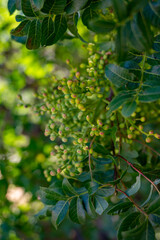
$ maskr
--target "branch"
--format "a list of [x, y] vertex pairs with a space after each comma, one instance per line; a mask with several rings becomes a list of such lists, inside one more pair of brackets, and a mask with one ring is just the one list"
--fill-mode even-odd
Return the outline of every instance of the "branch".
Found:
[[126, 159], [122, 156], [120, 155], [118, 155], [116, 156], [122, 159], [130, 166], [137, 172], [145, 178], [152, 184], [159, 194], [160, 196], [160, 192], [156, 185], [153, 183], [155, 182], [153, 182], [146, 176], [140, 171], [135, 167], [133, 167], [135, 166]]
[[119, 192], [123, 193], [134, 205], [136, 208], [148, 218], [148, 215], [135, 203], [134, 200], [123, 191], [117, 188], [116, 187], [116, 191]]

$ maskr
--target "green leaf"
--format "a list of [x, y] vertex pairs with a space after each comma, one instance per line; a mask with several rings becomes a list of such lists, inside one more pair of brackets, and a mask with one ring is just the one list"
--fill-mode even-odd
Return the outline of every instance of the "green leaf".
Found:
[[153, 189], [153, 185], [151, 183], [151, 187], [150, 192], [147, 199], [146, 198], [145, 203], [144, 201], [142, 205], [141, 203], [141, 207], [145, 206], [150, 200], [152, 196]]
[[54, 25], [53, 21], [51, 17], [47, 17], [43, 19], [42, 24], [42, 29], [41, 44], [42, 46], [46, 46], [47, 41], [50, 36], [54, 33]]
[[35, 3], [31, 0], [24, 0], [20, 3], [22, 3], [22, 10], [24, 14], [25, 15], [29, 17], [35, 17], [39, 15], [39, 11], [34, 4]]
[[93, 176], [95, 180], [104, 184], [105, 183], [107, 183], [113, 181], [114, 175], [114, 171], [112, 170], [108, 170], [106, 171], [93, 171]]
[[123, 219], [118, 230], [118, 240], [124, 240], [122, 236], [122, 232], [129, 230], [132, 226], [132, 228], [135, 227], [137, 224], [138, 226], [140, 215], [142, 215], [138, 212], [135, 212], [128, 215], [128, 216]]
[[55, 18], [54, 24], [55, 26], [54, 33], [51, 34], [50, 37], [49, 36], [46, 42], [46, 43], [48, 46], [56, 43], [56, 41], [57, 43], [59, 39], [62, 38], [67, 29], [67, 23], [66, 19], [64, 15], [57, 15]]
[[25, 16], [20, 15], [16, 15], [16, 21], [18, 22], [22, 22], [23, 20], [27, 20]]
[[87, 23], [89, 25], [87, 25], [89, 29], [97, 33], [100, 33], [105, 34], [111, 32], [115, 27], [115, 22], [111, 21], [107, 21], [102, 19], [94, 19], [92, 20]]
[[17, 37], [22, 36], [23, 36], [27, 35], [31, 21], [27, 20], [25, 20], [21, 22], [16, 28], [11, 31], [11, 34], [15, 36], [19, 36]]
[[139, 101], [142, 102], [152, 102], [158, 100], [160, 97], [160, 87], [145, 87], [143, 91], [139, 93]]
[[159, 28], [160, 24], [160, 13], [159, 8], [160, 10], [160, 5], [157, 1], [157, 3], [151, 2], [153, 3], [149, 2], [147, 6], [144, 8], [143, 13], [145, 17], [147, 20], [148, 21], [154, 26], [157, 28]]
[[92, 156], [91, 155], [92, 160], [97, 164], [99, 165], [103, 165], [112, 163], [112, 162], [111, 158], [95, 158]]
[[45, 206], [44, 208], [40, 210], [36, 215], [35, 213], [35, 217], [39, 217], [37, 218], [42, 219], [46, 217], [47, 216], [47, 212], [51, 210], [53, 207], [49, 206]]
[[154, 42], [153, 49], [156, 51], [160, 51], [160, 35], [158, 35], [154, 38]]
[[77, 223], [81, 223], [80, 224], [84, 223], [85, 219], [85, 211], [83, 206], [82, 201], [79, 197], [76, 197], [72, 199], [70, 203], [69, 212], [69, 216], [72, 221]]
[[135, 49], [139, 51], [144, 51], [148, 50], [152, 47], [153, 41], [153, 35], [150, 29], [150, 26], [145, 18], [142, 13], [137, 13], [139, 14], [136, 14], [132, 21], [128, 22], [126, 26], [126, 29], [129, 41], [133, 49]]
[[[130, 188], [126, 191], [124, 192], [129, 196], [133, 195], [138, 192], [141, 186], [141, 175], [140, 175], [136, 177], [136, 182], [130, 187], [132, 188]], [[123, 194], [122, 193], [119, 197], [118, 195], [118, 198], [123, 199], [127, 197]]]
[[108, 203], [103, 197], [96, 195], [94, 199], [94, 204], [96, 213], [100, 215], [105, 211], [108, 206]]
[[46, 194], [48, 193], [44, 192], [41, 188], [40, 192], [39, 190], [37, 194], [38, 195], [38, 199], [43, 203], [46, 205], [55, 205], [57, 201], [58, 200], [53, 199], [52, 196]]
[[110, 116], [111, 113], [116, 110], [122, 105], [129, 100], [132, 100], [134, 96], [133, 92], [127, 92], [129, 93], [125, 92], [121, 92], [120, 94], [113, 98], [109, 105], [108, 104], [109, 109], [107, 113], [107, 116]]
[[148, 214], [155, 213], [156, 213], [156, 210], [157, 212], [160, 208], [160, 197], [157, 198], [152, 202], [148, 208], [147, 212]]
[[82, 194], [82, 199], [85, 210], [87, 213], [89, 217], [94, 218], [95, 218], [96, 215], [95, 210], [93, 204], [91, 200], [91, 197], [87, 194], [83, 195]]
[[133, 0], [130, 2], [129, 3], [127, 7], [129, 12], [133, 12], [132, 13], [140, 10], [141, 9], [142, 9], [147, 5], [148, 1], [149, 0], [142, 0], [144, 1], [137, 0]]
[[26, 47], [31, 50], [32, 49], [38, 49], [40, 47], [41, 35], [41, 24], [40, 20], [36, 19], [38, 20], [33, 20], [30, 24], [28, 36], [26, 44]]
[[95, 10], [100, 9], [104, 10], [106, 8], [111, 6], [112, 4], [111, 5], [111, 0], [92, 0], [91, 4], [90, 5], [91, 8]]
[[108, 197], [112, 195], [113, 195], [113, 194], [115, 191], [115, 189], [110, 187], [103, 187], [105, 188], [98, 189], [97, 194], [98, 195], [104, 197]]
[[121, 1], [117, 0], [112, 0], [112, 4], [114, 11], [117, 16], [118, 20], [121, 21], [127, 17], [127, 9], [124, 1], [122, 0]]
[[86, 41], [79, 35], [77, 27], [78, 18], [78, 14], [76, 11], [75, 13], [67, 16], [67, 25], [69, 30], [73, 35], [81, 40], [81, 41], [86, 43]]
[[128, 51], [127, 41], [127, 37], [126, 30], [124, 26], [119, 27], [117, 28], [116, 43], [116, 50], [118, 62], [120, 62], [125, 59], [125, 56], [126, 58], [128, 52], [127, 49]]
[[134, 78], [135, 80], [135, 76], [134, 74], [129, 72], [130, 71], [126, 69], [116, 65], [112, 64], [108, 64], [105, 69], [105, 72], [106, 76], [115, 86], [119, 87], [123, 86], [128, 83], [131, 82], [131, 83], [135, 83]]
[[155, 65], [150, 69], [144, 72], [144, 81], [143, 85], [146, 86], [158, 87], [159, 86], [160, 88], [160, 70], [159, 65], [157, 65], [153, 64]]
[[93, 195], [98, 189], [99, 185], [98, 183], [91, 181], [93, 182], [86, 183], [85, 187], [87, 188], [89, 195]]
[[122, 232], [123, 239], [128, 240], [142, 239], [143, 240], [155, 240], [155, 233], [152, 225], [148, 219], [146, 221], [134, 228], [130, 230]]
[[136, 109], [136, 102], [132, 100], [132, 101], [127, 102], [124, 104], [121, 112], [124, 117], [126, 118], [130, 116], [131, 116], [131, 115]]
[[64, 12], [64, 9], [66, 5], [67, 1], [68, 0], [45, 0], [43, 8], [40, 10], [45, 13], [56, 14], [60, 14]]
[[8, 0], [8, 8], [10, 15], [12, 15], [16, 9], [16, 0]]
[[57, 200], [55, 201], [60, 200], [66, 200], [66, 197], [58, 192], [57, 193], [56, 189], [47, 188], [45, 187], [41, 187], [41, 191], [45, 192], [46, 194], [46, 198], [53, 200]]
[[61, 201], [57, 202], [57, 203], [52, 212], [52, 222], [56, 228], [57, 228], [57, 227], [64, 219], [67, 213], [69, 208], [69, 204], [68, 201]]
[[18, 10], [22, 10], [21, 1], [22, 0], [16, 0], [16, 9]]
[[39, 10], [43, 7], [45, 0], [33, 0], [33, 1], [35, 5]]
[[121, 213], [128, 211], [128, 210], [132, 205], [133, 207], [133, 203], [131, 202], [122, 202], [124, 203], [119, 203], [112, 207], [107, 213], [107, 214], [114, 215], [118, 214], [119, 215]]
[[134, 149], [132, 149], [132, 146], [126, 143], [122, 143], [122, 148], [121, 155], [127, 159], [132, 162], [133, 160], [134, 159], [138, 157], [139, 156], [138, 152]]
[[119, 183], [120, 183], [120, 182], [127, 172], [127, 168], [125, 171], [123, 171], [121, 176], [115, 180], [114, 181], [110, 181], [111, 184], [115, 185]]
[[64, 192], [69, 196], [77, 195], [77, 193], [70, 183], [65, 177], [62, 183], [62, 187]]
[[80, 182], [84, 182], [91, 179], [90, 173], [88, 172], [85, 172], [81, 173], [81, 174], [77, 176], [77, 178]]
[[98, 143], [96, 143], [95, 145], [94, 143], [93, 149], [95, 152], [100, 153], [106, 155], [110, 152], [103, 146]]
[[82, 17], [82, 21], [85, 26], [87, 26], [88, 29], [90, 29], [89, 24], [91, 21], [97, 18], [98, 18], [98, 14], [95, 12], [97, 11], [95, 11], [89, 7], [85, 9], [83, 13], [81, 19]]
[[83, 0], [79, 1], [75, 0], [70, 0], [67, 4], [65, 8], [66, 13], [68, 14], [72, 14], [84, 8], [88, 1], [89, 0]]

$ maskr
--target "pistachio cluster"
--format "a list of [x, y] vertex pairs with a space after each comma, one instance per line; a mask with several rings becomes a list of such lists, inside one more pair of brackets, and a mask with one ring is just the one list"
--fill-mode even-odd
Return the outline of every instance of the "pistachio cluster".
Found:
[[[107, 118], [108, 105], [114, 95], [110, 82], [105, 78], [104, 73], [105, 66], [112, 58], [112, 53], [110, 52], [98, 51], [93, 44], [89, 44], [88, 49], [89, 53], [88, 64], [81, 64], [78, 70], [73, 67], [69, 77], [59, 80], [54, 77], [52, 77], [52, 85], [40, 92], [37, 96], [40, 100], [40, 104], [35, 107], [35, 112], [41, 115], [47, 114], [49, 119], [45, 131], [45, 136], [49, 136], [50, 140], [54, 142], [54, 146], [51, 154], [51, 158], [54, 165], [44, 172], [47, 178], [56, 174], [61, 174], [67, 176], [72, 176], [82, 173], [88, 166], [88, 157], [90, 153], [94, 157], [100, 157], [103, 155], [95, 150], [95, 142], [107, 148], [108, 151], [112, 154], [119, 153], [121, 143], [124, 141], [130, 143], [142, 133], [146, 138], [146, 142], [150, 143], [153, 136], [158, 139], [160, 139], [160, 135], [154, 132], [150, 129], [149, 133], [143, 131], [143, 126], [145, 122], [150, 116], [146, 109], [147, 105], [144, 106], [139, 104], [136, 110], [130, 118], [123, 118], [120, 111], [113, 112], [111, 116]], [[67, 64], [71, 66], [70, 60], [66, 60]], [[152, 115], [153, 118], [158, 113], [154, 112]], [[146, 116], [146, 111], [148, 115]]]

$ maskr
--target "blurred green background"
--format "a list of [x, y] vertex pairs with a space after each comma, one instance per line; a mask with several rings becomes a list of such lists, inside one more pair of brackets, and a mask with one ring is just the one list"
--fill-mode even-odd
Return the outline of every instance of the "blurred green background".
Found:
[[[44, 170], [51, 164], [50, 159], [50, 152], [52, 149], [52, 144], [50, 140], [44, 136], [45, 118], [41, 118], [35, 115], [30, 107], [27, 106], [34, 104], [34, 92], [48, 84], [49, 79], [56, 73], [56, 76], [61, 77], [66, 76], [69, 70], [67, 64], [65, 63], [66, 59], [71, 59], [76, 67], [82, 62], [87, 60], [87, 53], [80, 40], [65, 41], [61, 44], [41, 49], [37, 51], [29, 51], [22, 45], [12, 40], [10, 34], [10, 30], [16, 26], [15, 16], [9, 16], [7, 8], [7, 1], [0, 0], [0, 240], [28, 240], [75, 239], [83, 240], [88, 239], [112, 240], [116, 239], [116, 232], [111, 221], [116, 222], [117, 218], [109, 219], [106, 214], [94, 221], [89, 220], [84, 226], [75, 225], [67, 219], [60, 227], [58, 231], [55, 230], [49, 218], [41, 221], [36, 219], [35, 214], [43, 207], [36, 194], [40, 186], [48, 186], [51, 179], [47, 178]], [[88, 41], [91, 37], [85, 28], [80, 26], [80, 32]], [[22, 95], [25, 107], [17, 97], [18, 93]]]

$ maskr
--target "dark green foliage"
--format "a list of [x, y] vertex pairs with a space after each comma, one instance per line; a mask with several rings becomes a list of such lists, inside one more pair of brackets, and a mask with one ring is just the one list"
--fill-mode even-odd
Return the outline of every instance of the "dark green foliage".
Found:
[[[74, 36], [80, 38], [83, 42], [83, 39], [78, 35], [77, 25], [78, 17], [77, 13], [80, 12], [80, 16], [84, 25], [90, 30], [96, 33], [105, 34], [113, 30], [113, 36], [117, 31], [117, 37], [115, 37], [116, 46], [118, 61], [125, 59], [127, 54], [127, 49], [133, 49], [137, 51], [150, 51], [153, 43], [153, 34], [151, 30], [152, 25], [157, 28], [159, 28], [159, 1], [155, 2], [143, 0], [137, 1], [130, 1], [128, 2], [115, 0], [109, 1], [102, 1], [86, 0], [80, 1], [54, 0], [50, 1], [48, 0], [40, 1], [22, 0], [22, 10], [25, 16], [31, 20], [30, 18], [38, 18], [41, 22], [45, 18], [50, 17], [54, 22], [55, 28], [48, 26], [49, 30], [49, 35], [53, 35], [45, 44], [43, 39], [41, 46], [54, 44], [61, 39], [63, 35], [68, 28]], [[17, 9], [19, 9], [19, 4], [15, 1], [8, 0], [8, 8], [11, 14]], [[42, 37], [45, 30], [42, 28], [38, 35], [33, 30], [32, 35], [36, 36], [36, 42]], [[113, 9], [114, 17], [109, 12], [109, 7]], [[35, 44], [31, 44], [29, 49], [35, 49]], [[66, 17], [68, 20], [68, 27], [65, 21]], [[57, 24], [62, 26], [60, 28], [56, 28]], [[36, 48], [40, 48], [40, 44], [37, 44]], [[107, 9], [105, 14], [103, 10]], [[59, 14], [63, 14], [60, 18]]]
[[[21, 0], [21, 8], [17, 1], [8, 1], [8, 8], [11, 15], [17, 9], [22, 8], [23, 15], [15, 17], [19, 25], [11, 31], [13, 38], [19, 42], [26, 41], [26, 47], [30, 50], [52, 45], [69, 38], [80, 38], [86, 48], [86, 41], [79, 35], [78, 22], [81, 18], [81, 25], [86, 27], [91, 32], [90, 39], [106, 43], [98, 43], [96, 47], [93, 43], [88, 44], [89, 57], [87, 63], [82, 63], [78, 70], [71, 65], [70, 60], [66, 63], [72, 67], [71, 74], [66, 78], [59, 80], [53, 78], [52, 84], [37, 96], [42, 101], [35, 108], [36, 113], [49, 117], [48, 124], [45, 130], [45, 135], [50, 136], [50, 140], [55, 142], [52, 154], [55, 161], [50, 172], [52, 183], [49, 187], [42, 187], [38, 194], [40, 200], [44, 203], [44, 207], [36, 216], [40, 218], [51, 216], [53, 225], [57, 228], [65, 218], [69, 217], [72, 221], [78, 224], [85, 224], [86, 218], [94, 218], [106, 212], [110, 215], [119, 215], [121, 221], [118, 231], [118, 240], [134, 240], [139, 239], [150, 240], [155, 239], [155, 231], [156, 227], [153, 222], [159, 223], [160, 211], [160, 202], [158, 186], [159, 182], [159, 166], [159, 152], [156, 141], [160, 138], [159, 134], [150, 129], [155, 127], [156, 131], [159, 123], [160, 79], [160, 37], [159, 33], [160, 19], [160, 1], [148, 1], [144, 0], [124, 1], [115, 0], [105, 1], [85, 0], [81, 1], [57, 0]], [[5, 181], [2, 181], [2, 198], [4, 198], [6, 191]], [[148, 192], [144, 189], [145, 183], [149, 185]], [[153, 147], [148, 145], [153, 139]], [[153, 109], [149, 104], [154, 102]], [[155, 125], [151, 122], [155, 121]]]

